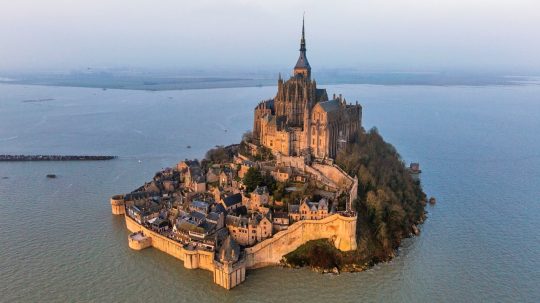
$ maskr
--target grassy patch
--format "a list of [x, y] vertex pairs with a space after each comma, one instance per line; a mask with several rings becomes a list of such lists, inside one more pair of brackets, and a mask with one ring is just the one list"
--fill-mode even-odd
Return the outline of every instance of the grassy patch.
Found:
[[310, 266], [314, 268], [329, 269], [336, 267], [339, 269], [342, 265], [343, 253], [334, 247], [334, 245], [327, 239], [310, 240], [292, 252], [285, 255], [284, 258], [285, 263], [291, 266], [296, 267]]

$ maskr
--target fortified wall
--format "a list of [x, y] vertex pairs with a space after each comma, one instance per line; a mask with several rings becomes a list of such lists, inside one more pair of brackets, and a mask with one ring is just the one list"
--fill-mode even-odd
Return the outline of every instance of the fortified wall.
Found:
[[[356, 250], [356, 217], [347, 217], [338, 213], [321, 220], [303, 220], [290, 225], [288, 229], [280, 232], [252, 247], [245, 249], [245, 257], [235, 264], [222, 264], [214, 260], [214, 252], [196, 249], [190, 249], [179, 243], [147, 228], [139, 224], [128, 216], [124, 214], [127, 229], [133, 233], [128, 238], [129, 247], [135, 250], [140, 250], [151, 246], [174, 257], [183, 261], [185, 268], [192, 269], [198, 268], [210, 271], [213, 273], [215, 283], [227, 289], [237, 286], [245, 280], [245, 270], [278, 264], [284, 255], [294, 250], [307, 241], [326, 238], [331, 240], [337, 248], [343, 251]], [[113, 208], [113, 213], [118, 214], [118, 209]]]
[[326, 218], [319, 220], [304, 220], [294, 223], [287, 229], [279, 232], [275, 234], [270, 238], [254, 246], [245, 249], [247, 266], [249, 268], [258, 268], [266, 266], [278, 264], [284, 255], [293, 251], [307, 241], [326, 238], [332, 241], [335, 247], [343, 251], [355, 250], [357, 248], [356, 235], [356, 223], [357, 217], [347, 217], [339, 214], [335, 214]]
[[[151, 246], [176, 258], [184, 261], [184, 266], [189, 269], [193, 269], [200, 268], [214, 272], [214, 252], [199, 250], [187, 250], [182, 244], [159, 234], [139, 224], [128, 216], [126, 214], [125, 219], [127, 229], [132, 232], [142, 232], [145, 236], [145, 238], [149, 238]], [[129, 241], [133, 241], [132, 237], [130, 237]], [[132, 247], [131, 243], [129, 247]]]

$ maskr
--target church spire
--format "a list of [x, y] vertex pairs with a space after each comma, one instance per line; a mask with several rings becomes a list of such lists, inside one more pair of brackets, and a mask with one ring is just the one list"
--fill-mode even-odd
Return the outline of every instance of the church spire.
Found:
[[302, 25], [302, 33], [300, 45], [300, 55], [295, 66], [294, 71], [294, 75], [300, 75], [308, 79], [310, 79], [311, 75], [311, 68], [307, 59], [306, 53], [305, 30], [305, 25], [304, 18], [303, 16]]
[[304, 17], [303, 15], [302, 26], [302, 34], [300, 47], [300, 51], [305, 53], [304, 54], [304, 56], [306, 51], [305, 34]]

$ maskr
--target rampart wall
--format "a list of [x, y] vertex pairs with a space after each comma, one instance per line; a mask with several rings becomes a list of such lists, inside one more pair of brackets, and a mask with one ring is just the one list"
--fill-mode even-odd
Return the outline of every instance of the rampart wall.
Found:
[[348, 251], [356, 249], [356, 217], [346, 217], [339, 214], [335, 214], [321, 220], [305, 220], [294, 223], [286, 230], [281, 231], [275, 234], [270, 238], [252, 247], [246, 248], [246, 256], [247, 268], [256, 268], [278, 264], [284, 255], [293, 251], [301, 245], [311, 240], [321, 239], [325, 238], [329, 239], [334, 243], [335, 247], [343, 251]]
[[288, 229], [278, 232], [271, 237], [256, 245], [245, 249], [245, 259], [240, 261], [234, 267], [231, 263], [225, 267], [214, 260], [214, 252], [187, 249], [181, 244], [139, 224], [128, 216], [124, 215], [127, 229], [134, 233], [139, 231], [143, 233], [145, 240], [134, 240], [131, 235], [128, 240], [131, 248], [138, 250], [151, 246], [174, 257], [183, 261], [186, 268], [193, 269], [200, 268], [214, 273], [214, 282], [225, 288], [229, 289], [244, 281], [245, 277], [245, 269], [251, 269], [278, 264], [284, 255], [294, 250], [307, 241], [326, 238], [331, 240], [337, 248], [343, 251], [356, 250], [356, 216], [348, 217], [337, 213], [321, 220], [303, 220], [290, 225]]
[[174, 257], [183, 261], [186, 268], [192, 269], [199, 268], [214, 272], [214, 253], [212, 252], [200, 250], [189, 250], [184, 248], [182, 244], [168, 238], [140, 225], [135, 221], [126, 215], [125, 218], [127, 229], [133, 232], [142, 231], [145, 236], [151, 238], [151, 246]]

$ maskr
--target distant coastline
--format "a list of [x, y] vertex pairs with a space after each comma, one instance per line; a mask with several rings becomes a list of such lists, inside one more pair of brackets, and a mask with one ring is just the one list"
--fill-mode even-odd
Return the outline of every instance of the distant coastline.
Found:
[[[229, 88], [275, 86], [275, 73], [265, 72], [258, 74], [228, 73], [221, 76], [208, 76], [204, 74], [189, 74], [181, 77], [165, 74], [129, 74], [109, 72], [92, 72], [90, 73], [68, 73], [62, 74], [50, 73], [6, 75], [0, 75], [0, 84], [38, 85], [49, 86], [79, 87], [107, 89], [122, 89], [155, 91]], [[327, 85], [346, 84], [391, 85], [455, 86], [521, 85], [540, 85], [540, 77], [528, 76], [511, 76], [495, 74], [481, 74], [430, 72], [360, 72], [352, 70], [324, 70], [320, 72], [319, 83]]]

